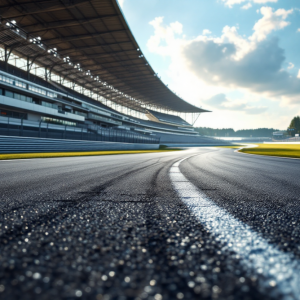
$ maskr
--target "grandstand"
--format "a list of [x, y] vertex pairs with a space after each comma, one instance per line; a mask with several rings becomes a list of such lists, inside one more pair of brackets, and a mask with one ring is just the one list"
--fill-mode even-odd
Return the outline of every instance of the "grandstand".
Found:
[[[183, 100], [168, 88], [160, 79], [146, 60], [133, 36], [120, 8], [115, 0], [74, 0], [70, 1], [48, 0], [42, 1], [2, 0], [0, 7], [0, 128], [0, 136], [18, 136], [36, 138], [103, 141], [120, 143], [163, 144], [211, 143], [215, 141], [200, 136], [192, 127], [201, 113], [208, 112]], [[192, 122], [187, 122], [186, 115]]]
[[167, 114], [165, 114], [148, 109], [147, 111], [148, 113], [147, 115], [149, 119], [155, 121], [155, 122], [159, 122], [167, 124], [170, 124], [178, 126], [184, 126], [193, 127], [183, 119], [181, 117]]

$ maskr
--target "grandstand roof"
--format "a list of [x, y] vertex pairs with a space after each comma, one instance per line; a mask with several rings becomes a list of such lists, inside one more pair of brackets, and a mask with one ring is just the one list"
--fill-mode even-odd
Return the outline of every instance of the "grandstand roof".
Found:
[[[0, 11], [1, 18], [0, 31], [0, 43], [10, 51], [27, 58], [42, 66], [47, 67], [49, 71], [63, 76], [68, 80], [92, 90], [115, 102], [140, 111], [144, 111], [141, 105], [146, 104], [172, 111], [195, 113], [207, 111], [186, 102], [171, 91], [158, 77], [143, 55], [118, 5], [115, 0], [1, 0]], [[118, 90], [113, 90], [110, 86]], [[132, 100], [129, 96], [137, 100]]]

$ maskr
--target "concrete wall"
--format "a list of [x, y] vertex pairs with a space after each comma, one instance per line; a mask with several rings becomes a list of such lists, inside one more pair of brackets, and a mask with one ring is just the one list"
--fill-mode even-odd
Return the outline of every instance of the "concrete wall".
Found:
[[73, 140], [62, 140], [52, 139], [34, 138], [20, 137], [0, 136], [0, 153], [29, 153], [62, 152], [94, 151], [113, 150], [155, 150], [159, 148], [159, 144], [120, 143], [114, 142], [83, 141]]

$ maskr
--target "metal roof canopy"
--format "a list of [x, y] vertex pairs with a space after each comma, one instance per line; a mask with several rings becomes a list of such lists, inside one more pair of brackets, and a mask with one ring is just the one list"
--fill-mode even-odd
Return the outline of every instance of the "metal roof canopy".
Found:
[[[190, 113], [208, 112], [188, 103], [173, 93], [157, 76], [143, 55], [118, 5], [116, 0], [11, 0], [1, 0], [0, 11], [1, 17], [0, 40], [4, 47], [22, 57], [33, 59], [35, 63], [52, 70], [55, 74], [63, 74], [66, 79], [93, 90], [104, 88], [103, 83], [95, 81], [94, 77], [98, 76], [100, 80], [133, 98], [139, 100], [134, 103], [121, 94], [109, 100], [140, 111], [144, 110], [141, 104], [145, 104], [171, 111]], [[73, 65], [71, 66], [46, 51], [57, 47], [57, 52], [61, 57], [68, 56]], [[14, 20], [21, 31], [15, 32], [9, 29], [5, 24]], [[78, 63], [85, 72], [89, 70], [93, 78], [85, 76], [73, 67]], [[30, 38], [36, 38], [40, 36], [43, 47], [30, 42]]]

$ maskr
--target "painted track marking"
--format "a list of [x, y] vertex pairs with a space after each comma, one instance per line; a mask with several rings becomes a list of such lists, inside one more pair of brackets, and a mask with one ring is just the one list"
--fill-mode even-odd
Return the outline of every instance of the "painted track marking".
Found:
[[180, 163], [196, 155], [184, 158], [173, 164], [170, 169], [169, 173], [173, 186], [182, 200], [197, 219], [201, 222], [204, 227], [208, 229], [218, 242], [224, 245], [228, 250], [236, 253], [245, 269], [251, 276], [260, 275], [257, 277], [264, 278], [259, 280], [259, 289], [262, 293], [272, 288], [270, 296], [279, 297], [286, 300], [295, 299], [300, 299], [300, 262], [290, 253], [284, 253], [269, 243], [250, 227], [234, 217], [224, 209], [216, 205], [204, 192], [200, 190], [185, 177], [181, 172], [179, 168]]

